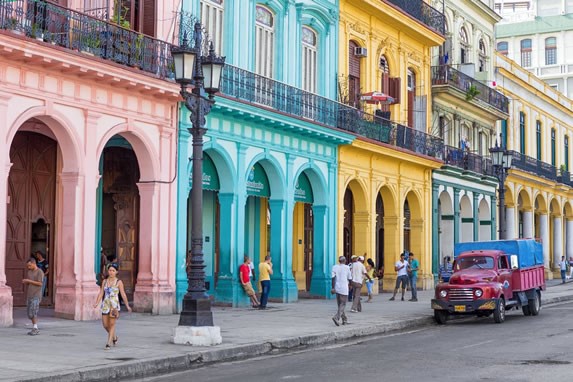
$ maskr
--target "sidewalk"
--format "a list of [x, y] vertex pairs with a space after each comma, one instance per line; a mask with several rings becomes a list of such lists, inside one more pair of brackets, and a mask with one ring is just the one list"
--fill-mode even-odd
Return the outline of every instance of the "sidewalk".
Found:
[[[0, 328], [0, 381], [26, 380], [45, 381], [91, 381], [115, 378], [136, 377], [187, 369], [203, 363], [245, 358], [301, 346], [321, 345], [352, 338], [377, 334], [403, 329], [410, 329], [433, 323], [430, 301], [434, 291], [419, 291], [419, 302], [388, 301], [390, 294], [384, 293], [375, 297], [373, 303], [363, 303], [363, 313], [354, 314], [347, 311], [350, 325], [336, 327], [331, 319], [336, 309], [336, 303], [332, 300], [304, 300], [291, 304], [272, 304], [265, 310], [213, 307], [215, 324], [221, 327], [224, 344], [213, 347], [190, 347], [170, 344], [170, 338], [173, 328], [177, 325], [179, 316], [153, 316], [146, 314], [128, 314], [124, 312], [118, 323], [119, 346], [105, 352], [106, 334], [99, 321], [79, 322], [49, 317], [50, 310], [41, 310], [40, 325], [41, 334], [34, 337], [26, 335], [30, 328], [29, 320], [25, 317], [25, 309], [17, 309], [14, 328]], [[573, 300], [573, 281], [562, 285], [559, 280], [549, 280], [547, 290], [542, 296], [542, 304]], [[513, 311], [508, 314], [522, 314]]]

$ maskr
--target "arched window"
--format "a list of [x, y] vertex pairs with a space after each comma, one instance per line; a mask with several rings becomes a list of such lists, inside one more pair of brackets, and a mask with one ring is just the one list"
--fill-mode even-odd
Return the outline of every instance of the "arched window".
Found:
[[305, 26], [302, 29], [302, 88], [307, 91], [314, 93], [316, 92], [317, 54], [317, 35], [313, 30]]
[[520, 45], [521, 51], [521, 66], [524, 67], [531, 67], [531, 60], [532, 44], [532, 40], [530, 39], [523, 39], [525, 40], [521, 40]]
[[274, 16], [270, 10], [263, 6], [257, 5], [256, 8], [256, 34], [255, 38], [256, 42], [255, 53], [256, 51], [255, 62], [255, 72], [260, 75], [267, 77], [273, 77], [274, 71], [274, 37], [275, 27]]
[[545, 38], [545, 64], [548, 65], [555, 65], [557, 62], [557, 56], [556, 58], [557, 52], [556, 39], [555, 37]]
[[497, 51], [501, 54], [505, 56], [509, 55], [508, 54], [508, 42], [498, 42], [497, 45]]
[[477, 71], [482, 72], [486, 71], [487, 67], [487, 56], [486, 47], [485, 43], [483, 39], [481, 39], [480, 38], [478, 47], [479, 49], [478, 69], [479, 70]]
[[224, 7], [223, 0], [201, 0], [201, 22], [207, 30], [209, 40], [213, 42], [215, 52], [221, 56], [223, 39], [222, 38], [223, 21]]
[[459, 35], [460, 47], [460, 63], [463, 64], [467, 62], [469, 58], [468, 56], [469, 48], [469, 43], [468, 34], [465, 28], [463, 27], [461, 28], [460, 29]]

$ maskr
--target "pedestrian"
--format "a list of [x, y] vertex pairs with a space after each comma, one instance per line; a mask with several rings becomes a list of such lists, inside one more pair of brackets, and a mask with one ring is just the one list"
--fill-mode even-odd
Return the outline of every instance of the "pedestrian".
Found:
[[439, 275], [439, 280], [445, 282], [449, 282], [449, 278], [451, 277], [453, 271], [451, 262], [451, 258], [449, 256], [445, 256], [447, 257], [444, 257], [444, 262], [441, 266], [440, 264]]
[[390, 301], [394, 301], [398, 290], [401, 285], [401, 291], [402, 295], [401, 300], [404, 301], [405, 290], [408, 284], [408, 278], [407, 271], [408, 263], [405, 259], [405, 254], [401, 252], [399, 261], [395, 263], [395, 270], [397, 273], [397, 277], [394, 291], [393, 295], [390, 299]]
[[379, 286], [379, 291], [382, 291], [383, 289], [384, 268], [383, 264], [381, 264], [378, 269], [377, 274]]
[[351, 272], [352, 276], [353, 300], [351, 311], [354, 313], [361, 312], [362, 308], [361, 303], [361, 291], [363, 282], [365, 278], [368, 278], [365, 268], [363, 264], [364, 260], [364, 256], [359, 256], [356, 262], [354, 262], [352, 268]]
[[240, 281], [243, 288], [245, 292], [248, 296], [250, 298], [251, 304], [253, 308], [258, 308], [260, 305], [255, 292], [252, 286], [250, 276], [251, 265], [251, 261], [248, 256], [244, 256], [244, 263], [239, 267], [239, 271]]
[[412, 297], [409, 301], [416, 302], [418, 301], [417, 296], [417, 281], [419, 266], [419, 262], [415, 257], [414, 253], [410, 252], [407, 271], [408, 271], [409, 280], [410, 284]]
[[22, 283], [26, 289], [27, 312], [28, 318], [32, 321], [33, 327], [31, 331], [27, 334], [34, 336], [39, 334], [38, 323], [38, 315], [40, 303], [42, 296], [42, 288], [44, 277], [45, 279], [44, 273], [37, 265], [36, 258], [30, 257], [27, 261], [26, 265], [27, 269], [27, 278], [23, 279]]
[[34, 256], [36, 259], [36, 263], [38, 268], [41, 269], [44, 274], [44, 277], [42, 287], [42, 291], [41, 293], [42, 297], [46, 296], [47, 283], [48, 279], [49, 269], [49, 264], [43, 253], [39, 250], [35, 252]]
[[568, 277], [570, 280], [573, 274], [573, 257], [570, 257], [569, 260], [569, 275]]
[[[349, 269], [352, 271], [353, 264], [358, 260], [358, 256], [354, 255], [352, 255], [350, 259]], [[353, 301], [353, 288], [352, 283], [350, 283], [349, 288], [348, 301], [351, 302]]]
[[110, 350], [112, 343], [114, 347], [118, 341], [118, 337], [115, 332], [116, 322], [119, 317], [120, 308], [119, 295], [122, 297], [128, 311], [131, 312], [132, 310], [127, 299], [122, 281], [117, 278], [118, 270], [119, 267], [117, 263], [111, 263], [107, 265], [107, 277], [103, 282], [95, 303], [94, 308], [101, 307], [102, 321], [103, 326], [108, 334], [105, 350]]
[[365, 302], [370, 303], [372, 300], [373, 286], [376, 278], [375, 274], [376, 270], [375, 265], [372, 259], [368, 258], [366, 262], [366, 267], [365, 265], [366, 270], [369, 280], [366, 281], [367, 290], [368, 294], [368, 300]]
[[345, 256], [339, 256], [339, 264], [334, 265], [332, 269], [332, 286], [331, 293], [336, 294], [337, 306], [338, 307], [337, 312], [332, 319], [335, 325], [339, 327], [341, 318], [342, 320], [342, 324], [347, 325], [347, 318], [345, 314], [345, 309], [349, 291], [349, 285], [352, 279], [351, 271], [348, 265], [346, 265], [346, 260]]
[[273, 273], [272, 266], [271, 255], [265, 256], [265, 261], [259, 264], [259, 278], [261, 285], [261, 295], [259, 309], [265, 310], [267, 306], [268, 298], [270, 291], [270, 277]]
[[560, 263], [559, 261], [560, 271], [561, 275], [562, 283], [565, 283], [566, 281], [567, 262], [565, 260], [565, 256], [562, 256], [561, 259]]

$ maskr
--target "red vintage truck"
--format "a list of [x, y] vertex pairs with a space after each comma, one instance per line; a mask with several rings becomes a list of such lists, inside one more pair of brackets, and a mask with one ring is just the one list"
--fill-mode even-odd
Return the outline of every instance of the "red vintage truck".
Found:
[[445, 324], [450, 315], [475, 315], [479, 317], [486, 317], [492, 315], [496, 323], [504, 323], [507, 310], [521, 308], [525, 316], [538, 315], [541, 307], [541, 291], [545, 289], [545, 284], [542, 247], [540, 243], [532, 239], [509, 240], [463, 243], [456, 244], [454, 248], [454, 258], [453, 273], [449, 281], [440, 283], [435, 287], [435, 298], [430, 302], [437, 324]]

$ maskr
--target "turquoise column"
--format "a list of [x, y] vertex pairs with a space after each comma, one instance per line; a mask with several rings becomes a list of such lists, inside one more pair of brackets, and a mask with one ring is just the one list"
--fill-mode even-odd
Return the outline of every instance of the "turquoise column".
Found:
[[437, 285], [438, 281], [439, 268], [440, 262], [440, 249], [439, 245], [440, 237], [439, 231], [440, 227], [439, 216], [439, 184], [435, 183], [432, 183], [432, 249], [432, 272], [434, 280], [434, 285]]
[[[235, 226], [235, 236], [229, 238], [232, 246], [230, 252], [230, 269], [232, 277], [231, 289], [230, 290], [233, 307], [245, 306], [249, 306], [249, 298], [244, 292], [239, 282], [238, 268], [243, 261], [245, 246], [245, 210], [247, 198], [246, 191], [246, 161], [245, 157], [248, 146], [240, 143], [237, 143], [237, 184], [236, 205], [234, 209], [235, 215], [229, 224]], [[257, 280], [252, 287], [257, 291], [258, 273], [257, 273]], [[255, 263], [255, 269], [258, 269], [258, 264]]]
[[497, 240], [497, 232], [496, 227], [497, 221], [496, 217], [497, 209], [497, 199], [496, 195], [492, 195], [491, 198], [491, 207], [490, 205], [491, 213], [491, 228], [490, 226], [491, 232], [491, 240]]
[[473, 192], [473, 215], [474, 219], [473, 224], [473, 241], [479, 241], [479, 235], [480, 221], [479, 217], [478, 200], [479, 195], [475, 192]]
[[312, 276], [310, 290], [310, 294], [326, 297], [330, 296], [331, 282], [330, 271], [326, 266], [328, 261], [326, 249], [326, 243], [329, 238], [329, 236], [326, 230], [326, 218], [328, 207], [326, 206], [313, 206], [314, 225], [313, 240], [313, 253]]
[[[287, 202], [283, 200], [269, 200], [271, 215], [271, 248], [270, 252], [273, 265], [273, 274], [271, 277], [271, 286], [270, 297], [280, 300], [285, 303], [298, 301], [298, 289], [292, 273], [292, 251], [287, 253], [286, 246], [289, 239], [292, 240], [292, 235], [288, 238], [286, 233], [287, 211]], [[291, 217], [292, 215], [292, 207], [291, 210]]]
[[[176, 306], [177, 312], [180, 312], [182, 307], [182, 299], [186, 292], [188, 286], [186, 268], [187, 238], [187, 233], [188, 221], [187, 216], [188, 212], [189, 180], [188, 168], [189, 156], [188, 147], [191, 134], [181, 122], [178, 130], [179, 136], [179, 151], [177, 186], [176, 239]], [[180, 111], [180, 122], [187, 114]]]
[[[102, 225], [102, 221], [103, 189], [103, 176], [100, 176], [96, 193], [96, 228], [95, 245], [94, 252], [95, 256], [94, 269], [96, 276], [96, 281], [101, 268], [101, 257]], [[103, 174], [103, 152], [100, 159], [99, 168], [99, 174]]]
[[220, 235], [219, 246], [219, 274], [215, 294], [216, 300], [220, 302], [233, 303], [233, 293], [238, 293], [239, 281], [235, 279], [231, 265], [233, 232], [232, 225], [228, 222], [232, 222], [236, 203], [236, 195], [229, 193], [222, 194], [220, 192], [218, 197], [220, 206], [220, 226], [219, 231]]
[[454, 206], [454, 244], [455, 244], [459, 243], [460, 231], [460, 206], [459, 199], [460, 189], [456, 188], [454, 188], [454, 202], [453, 200]]

